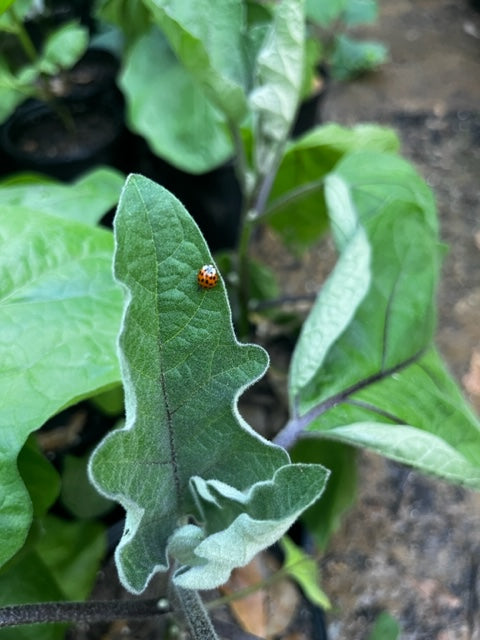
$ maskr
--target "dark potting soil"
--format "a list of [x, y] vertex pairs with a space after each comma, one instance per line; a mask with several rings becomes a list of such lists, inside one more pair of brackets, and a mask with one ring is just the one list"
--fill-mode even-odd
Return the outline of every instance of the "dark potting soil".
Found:
[[114, 139], [118, 128], [114, 120], [105, 116], [104, 112], [87, 112], [73, 113], [72, 116], [75, 128], [71, 131], [66, 129], [55, 114], [43, 114], [41, 118], [31, 122], [28, 128], [19, 132], [14, 141], [21, 153], [37, 160], [43, 159], [54, 160], [62, 158], [69, 159], [75, 159], [80, 158], [103, 147]]

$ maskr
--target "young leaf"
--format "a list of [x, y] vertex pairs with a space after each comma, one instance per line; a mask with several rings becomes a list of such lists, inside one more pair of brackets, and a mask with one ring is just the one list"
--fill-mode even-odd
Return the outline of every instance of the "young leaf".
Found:
[[21, 181], [17, 175], [15, 181], [0, 181], [0, 206], [11, 205], [26, 207], [36, 211], [38, 215], [43, 213], [89, 224], [96, 224], [108, 210], [116, 204], [124, 181], [123, 177], [118, 171], [108, 168], [95, 169], [79, 178], [72, 184], [66, 185], [46, 177], [43, 180], [36, 175]]
[[88, 30], [84, 27], [73, 22], [62, 24], [59, 28], [49, 35], [45, 43], [38, 65], [41, 72], [53, 75], [64, 69], [72, 67], [80, 58], [86, 50], [88, 43]]
[[368, 640], [397, 640], [401, 632], [400, 626], [397, 620], [387, 612], [384, 611], [378, 615], [371, 631], [367, 639]]
[[277, 145], [286, 142], [297, 108], [302, 87], [305, 43], [305, 21], [303, 0], [284, 0], [273, 7], [274, 16], [272, 25], [257, 58], [256, 84], [250, 95], [250, 105], [254, 115], [255, 136], [256, 144], [255, 150], [257, 167], [265, 173], [271, 170], [277, 151]]
[[314, 604], [326, 610], [330, 609], [331, 605], [327, 595], [323, 592], [318, 583], [318, 569], [316, 560], [308, 555], [301, 549], [295, 545], [291, 539], [287, 536], [283, 536], [279, 542], [285, 554], [284, 568], [289, 576], [297, 582], [302, 589], [306, 598], [307, 598]]
[[136, 42], [126, 56], [126, 64], [119, 81], [127, 100], [127, 116], [131, 127], [146, 138], [155, 153], [180, 168], [193, 173], [205, 172], [225, 162], [233, 154], [233, 146], [226, 128], [225, 118], [208, 99], [203, 89], [179, 62], [161, 33], [155, 27]]
[[348, 4], [348, 0], [330, 0], [327, 2], [321, 2], [317, 0], [306, 0], [306, 14], [308, 19], [313, 22], [323, 26], [328, 26], [336, 19], [340, 16]]
[[213, 261], [193, 219], [170, 193], [145, 178], [130, 175], [123, 191], [115, 223], [116, 248], [115, 275], [125, 288], [126, 303], [120, 342], [120, 350], [125, 391], [126, 425], [107, 436], [93, 454], [88, 471], [99, 492], [120, 502], [127, 511], [125, 532], [115, 554], [121, 581], [131, 592], [141, 592], [154, 572], [167, 570], [169, 552], [182, 563], [177, 572], [177, 585], [188, 588], [211, 588], [225, 582], [232, 567], [248, 563], [254, 553], [280, 537], [296, 517], [322, 492], [328, 472], [318, 465], [291, 465], [285, 451], [261, 439], [242, 419], [235, 404], [241, 392], [263, 374], [269, 358], [259, 346], [238, 344], [233, 332], [226, 293], [222, 282], [210, 290], [199, 288], [196, 274], [202, 265]]
[[18, 472], [16, 459], [29, 434], [62, 408], [78, 399], [115, 383], [120, 378], [114, 340], [120, 324], [121, 296], [111, 274], [112, 236], [109, 232], [44, 214], [39, 216], [34, 211], [6, 205], [0, 212], [0, 236], [3, 240], [0, 261], [0, 387], [1, 391], [0, 432], [3, 444], [0, 454], [0, 513], [3, 529], [3, 541], [0, 547], [0, 566], [24, 543], [33, 516], [28, 494]]

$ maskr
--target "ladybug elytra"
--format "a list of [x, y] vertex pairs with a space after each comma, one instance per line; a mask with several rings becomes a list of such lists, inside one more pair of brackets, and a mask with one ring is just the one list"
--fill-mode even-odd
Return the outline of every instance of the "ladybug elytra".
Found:
[[208, 289], [215, 287], [219, 279], [219, 277], [216, 268], [211, 264], [207, 264], [202, 267], [199, 271], [197, 277], [198, 284], [203, 288]]

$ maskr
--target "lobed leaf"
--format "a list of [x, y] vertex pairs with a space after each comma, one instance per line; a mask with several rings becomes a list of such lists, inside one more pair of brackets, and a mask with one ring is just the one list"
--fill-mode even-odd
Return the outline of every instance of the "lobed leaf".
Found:
[[209, 291], [197, 285], [198, 268], [213, 261], [197, 226], [182, 206], [169, 192], [143, 177], [131, 175], [123, 191], [115, 223], [116, 249], [114, 273], [125, 289], [126, 303], [119, 348], [125, 389], [126, 425], [106, 437], [93, 454], [88, 472], [98, 491], [122, 504], [127, 511], [125, 532], [115, 554], [121, 581], [131, 592], [142, 592], [154, 572], [167, 570], [169, 552], [181, 562], [175, 578], [180, 586], [191, 588], [211, 588], [224, 582], [233, 566], [247, 563], [254, 553], [279, 537], [297, 515], [321, 493], [328, 473], [322, 466], [289, 464], [288, 453], [259, 437], [239, 415], [236, 404], [241, 392], [263, 374], [269, 358], [259, 346], [239, 344], [234, 336], [225, 288], [222, 282]]
[[24, 543], [32, 518], [32, 509], [28, 493], [17, 470], [17, 457], [29, 434], [62, 408], [96, 391], [114, 384], [120, 378], [114, 341], [120, 322], [120, 294], [111, 274], [112, 236], [109, 232], [15, 206], [3, 206], [0, 215], [0, 235], [2, 246], [0, 261], [1, 294], [0, 299], [0, 438], [0, 510], [4, 538], [0, 550], [0, 565], [10, 558]]

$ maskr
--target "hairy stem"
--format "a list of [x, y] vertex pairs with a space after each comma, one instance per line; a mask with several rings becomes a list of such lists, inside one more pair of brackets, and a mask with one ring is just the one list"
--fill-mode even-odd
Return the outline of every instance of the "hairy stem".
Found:
[[85, 622], [108, 621], [125, 618], [127, 619], [149, 617], [167, 613], [171, 611], [170, 605], [166, 599], [150, 599], [148, 600], [127, 600], [80, 602], [61, 602], [17, 605], [11, 605], [0, 608], [0, 628], [27, 624], [65, 622]]
[[176, 595], [180, 603], [191, 633], [193, 640], [219, 640], [207, 611], [197, 591], [175, 587]]
[[307, 426], [325, 412], [343, 402], [349, 400], [352, 395], [373, 384], [402, 370], [417, 361], [423, 354], [425, 350], [423, 349], [391, 368], [381, 370], [377, 373], [370, 376], [354, 384], [350, 387], [326, 399], [312, 408], [304, 414], [300, 415], [295, 411], [293, 416], [275, 437], [273, 440], [274, 443], [287, 449], [290, 449], [300, 437]]

